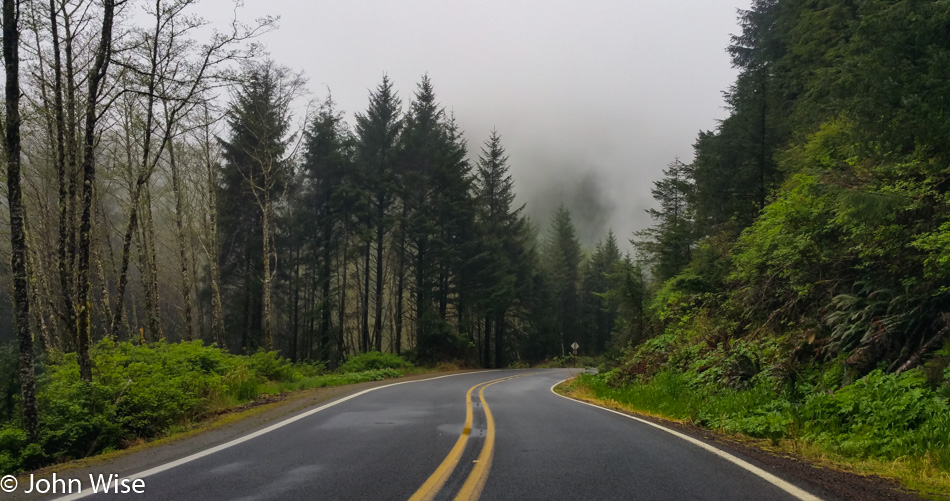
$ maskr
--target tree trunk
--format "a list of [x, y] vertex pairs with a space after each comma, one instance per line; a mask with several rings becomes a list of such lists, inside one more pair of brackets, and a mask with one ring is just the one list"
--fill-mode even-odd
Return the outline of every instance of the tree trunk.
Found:
[[[308, 266], [306, 280], [307, 285], [304, 296], [304, 304], [306, 305], [307, 329], [307, 339], [306, 358], [313, 361], [314, 351], [314, 342], [316, 337], [315, 322], [316, 311], [318, 307], [316, 302], [316, 298], [318, 289], [318, 276], [314, 265]], [[326, 344], [322, 338], [318, 340], [319, 346], [317, 350], [321, 359], [327, 359], [322, 355], [326, 349]]]
[[371, 276], [370, 260], [371, 254], [371, 243], [369, 239], [365, 242], [364, 255], [364, 274], [365, 278], [363, 291], [361, 316], [362, 320], [361, 326], [360, 351], [365, 353], [369, 351], [370, 347], [369, 316], [369, 303]]
[[448, 294], [448, 275], [447, 266], [443, 264], [440, 268], [439, 283], [439, 311], [440, 317], [443, 322], [446, 321], [447, 316]]
[[483, 344], [482, 348], [483, 350], [483, 367], [487, 368], [491, 368], [491, 352], [490, 348], [491, 328], [491, 322], [490, 315], [486, 315], [484, 321]]
[[211, 327], [212, 335], [219, 348], [227, 349], [224, 337], [223, 309], [220, 285], [220, 269], [219, 256], [220, 248], [218, 240], [217, 221], [217, 178], [211, 150], [210, 118], [205, 108], [204, 118], [206, 125], [202, 131], [204, 135], [203, 139], [205, 167], [207, 174], [207, 201], [208, 221], [207, 228], [208, 240], [205, 250], [209, 266], [209, 278], [211, 289], [211, 300], [212, 304], [211, 319]]
[[375, 302], [375, 313], [373, 333], [373, 337], [376, 351], [382, 352], [382, 334], [384, 283], [384, 268], [383, 259], [384, 249], [385, 227], [383, 221], [385, 214], [383, 199], [378, 200], [376, 243], [376, 279]]
[[158, 281], [157, 258], [154, 227], [151, 204], [151, 191], [147, 184], [145, 188], [144, 207], [143, 233], [146, 237], [143, 242], [149, 268], [148, 278], [149, 278], [148, 286], [152, 299], [151, 308], [148, 312], [148, 326], [155, 340], [163, 339], [164, 335], [160, 312], [160, 298]]
[[295, 261], [293, 264], [294, 269], [293, 284], [293, 310], [292, 314], [293, 334], [293, 343], [291, 351], [291, 358], [292, 362], [298, 362], [299, 333], [300, 327], [299, 316], [300, 294], [300, 247], [298, 242], [295, 249]]
[[341, 266], [342, 272], [340, 287], [340, 297], [338, 318], [337, 345], [338, 352], [335, 359], [330, 359], [331, 364], [344, 361], [346, 356], [345, 335], [344, 329], [345, 323], [346, 303], [346, 299], [348, 287], [347, 280], [348, 262], [349, 232], [348, 215], [344, 214], [343, 230], [341, 236], [342, 248], [338, 262]]
[[759, 164], [759, 211], [763, 210], [766, 204], [767, 191], [766, 182], [767, 144], [767, 113], [768, 111], [766, 80], [763, 75], [760, 92], [760, 97], [762, 101], [760, 116], [760, 131], [761, 135], [760, 139]]
[[[93, 250], [93, 259], [95, 263], [97, 273], [100, 286], [100, 297], [101, 305], [100, 309], [103, 320], [103, 324], [107, 325], [111, 316], [111, 304], [105, 270], [102, 262], [101, 249], [97, 248]], [[103, 238], [108, 240], [108, 235]]]
[[[319, 341], [321, 348], [321, 356], [325, 359], [329, 359], [328, 349], [330, 344], [329, 334], [330, 330], [331, 314], [331, 299], [330, 294], [331, 290], [332, 250], [331, 225], [332, 223], [328, 217], [325, 226], [323, 248], [322, 270], [320, 273], [321, 296], [320, 309], [321, 315]], [[340, 325], [342, 329], [342, 321]]]
[[90, 333], [89, 272], [90, 268], [91, 218], [96, 171], [95, 157], [96, 129], [99, 117], [97, 106], [103, 82], [107, 73], [112, 50], [112, 34], [115, 6], [115, 0], [103, 0], [104, 15], [100, 38], [94, 62], [87, 77], [88, 88], [85, 114], [84, 145], [82, 166], [83, 178], [81, 198], [81, 207], [77, 275], [77, 303], [78, 307], [77, 326], [77, 352], [81, 378], [88, 383], [92, 381], [92, 367], [89, 351], [91, 339]]
[[428, 294], [426, 289], [425, 270], [425, 254], [426, 250], [424, 242], [419, 241], [416, 246], [417, 249], [416, 262], [416, 346], [420, 353], [424, 349], [427, 342], [424, 316], [427, 308]]
[[144, 226], [140, 226], [136, 234], [136, 246], [138, 250], [139, 268], [143, 294], [144, 304], [144, 320], [143, 325], [137, 326], [144, 330], [144, 339], [148, 342], [153, 342], [157, 340], [156, 334], [151, 327], [151, 317], [153, 309], [153, 303], [155, 299], [152, 294], [152, 289], [150, 285], [152, 280], [149, 276], [151, 272], [151, 268], [147, 251], [147, 235]]
[[185, 326], [185, 339], [194, 340], [193, 314], [191, 294], [192, 287], [190, 273], [190, 267], [184, 224], [184, 207], [181, 182], [179, 170], [175, 155], [175, 149], [173, 140], [169, 140], [167, 147], [169, 156], [169, 163], [171, 172], [173, 193], [175, 198], [175, 212], [176, 236], [179, 250], [181, 282], [180, 287], [183, 303], [183, 314]]
[[266, 350], [271, 350], [273, 347], [273, 342], [271, 326], [271, 300], [272, 302], [271, 293], [272, 276], [271, 269], [271, 211], [270, 196], [267, 182], [265, 180], [264, 187], [262, 209], [263, 263], [264, 267], [263, 273], [262, 294], [262, 315], [263, 345]]
[[248, 353], [249, 343], [249, 336], [252, 326], [251, 319], [252, 297], [253, 267], [251, 262], [252, 258], [249, 251], [245, 255], [244, 269], [245, 273], [243, 315], [244, 324], [241, 334], [241, 348], [244, 353]]
[[[400, 230], [400, 240], [398, 245], [397, 278], [396, 305], [394, 334], [395, 338], [394, 343], [395, 353], [400, 355], [402, 344], [402, 337], [404, 310], [405, 270], [405, 264], [406, 254], [405, 247], [406, 241], [404, 228]], [[406, 215], [406, 210], [404, 205], [402, 219], [404, 222]]]
[[499, 368], [503, 368], [507, 366], [507, 357], [505, 341], [506, 321], [506, 316], [503, 310], [497, 317], [495, 328], [495, 366]]
[[54, 97], [55, 127], [56, 164], [59, 192], [59, 218], [58, 267], [63, 305], [63, 315], [67, 330], [71, 335], [66, 337], [76, 338], [76, 311], [73, 299], [74, 285], [74, 276], [73, 261], [75, 254], [75, 248], [71, 241], [74, 231], [72, 218], [73, 210], [73, 200], [70, 195], [70, 183], [74, 184], [75, 173], [66, 169], [66, 125], [64, 112], [62, 76], [62, 66], [57, 14], [55, 0], [50, 0], [50, 12], [51, 32], [54, 56]]
[[21, 141], [20, 132], [21, 121], [19, 109], [20, 90], [19, 79], [19, 0], [4, 0], [2, 9], [3, 39], [3, 54], [6, 77], [5, 86], [5, 108], [6, 120], [5, 143], [7, 158], [7, 195], [10, 215], [11, 247], [11, 261], [13, 288], [14, 323], [17, 333], [19, 348], [19, 369], [24, 420], [30, 440], [38, 439], [39, 429], [34, 370], [33, 338], [30, 327], [29, 297], [27, 267], [27, 251], [24, 210], [20, 182]]

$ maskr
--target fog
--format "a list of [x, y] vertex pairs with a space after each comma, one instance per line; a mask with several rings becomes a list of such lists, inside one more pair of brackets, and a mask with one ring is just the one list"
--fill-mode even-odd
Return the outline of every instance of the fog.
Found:
[[[328, 88], [352, 124], [352, 114], [366, 108], [368, 93], [386, 73], [394, 82], [406, 106], [422, 74], [430, 75], [441, 103], [454, 114], [465, 133], [473, 159], [492, 128], [497, 128], [507, 149], [519, 199], [543, 230], [553, 211], [562, 202], [572, 211], [581, 241], [589, 248], [612, 227], [622, 244], [651, 221], [643, 210], [651, 206], [650, 188], [665, 166], [677, 156], [689, 162], [696, 134], [725, 116], [722, 93], [736, 77], [725, 51], [731, 33], [737, 32], [737, 9], [749, 7], [749, 0], [504, 1], [482, 0], [477, 2], [350, 0], [323, 3], [306, 0], [250, 0], [236, 12], [244, 21], [265, 15], [280, 16], [279, 28], [260, 38], [276, 62], [305, 72], [313, 100], [324, 98]], [[213, 23], [227, 22], [234, 9], [231, 0], [203, 0], [197, 12]]]

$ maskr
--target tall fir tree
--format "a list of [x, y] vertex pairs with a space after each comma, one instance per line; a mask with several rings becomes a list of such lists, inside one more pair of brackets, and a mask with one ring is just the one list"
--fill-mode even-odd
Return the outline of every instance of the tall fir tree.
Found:
[[338, 307], [341, 290], [333, 290], [333, 272], [339, 265], [347, 266], [342, 254], [343, 243], [349, 237], [347, 231], [351, 226], [357, 194], [353, 158], [355, 141], [346, 126], [341, 113], [335, 109], [332, 99], [328, 96], [321, 106], [308, 127], [305, 138], [302, 167], [306, 182], [304, 202], [308, 216], [316, 223], [315, 231], [310, 234], [310, 260], [313, 294], [320, 294], [316, 303], [317, 309], [311, 314], [319, 319], [316, 343], [320, 359], [336, 363], [346, 354], [342, 323], [333, 328], [332, 321], [334, 306]]
[[583, 339], [580, 343], [584, 347], [585, 353], [599, 355], [605, 351], [612, 336], [617, 315], [617, 306], [607, 301], [605, 294], [609, 291], [611, 286], [610, 275], [616, 271], [621, 259], [621, 254], [612, 229], [603, 240], [598, 243], [588, 262], [583, 274], [582, 291], [582, 304], [583, 320], [582, 331]]
[[[383, 324], [383, 306], [385, 294], [384, 246], [393, 221], [389, 211], [397, 193], [397, 162], [400, 144], [399, 139], [403, 124], [401, 116], [401, 104], [387, 75], [370, 95], [370, 103], [366, 113], [356, 115], [356, 158], [362, 174], [362, 181], [368, 204], [364, 265], [365, 269], [363, 323], [361, 327], [361, 344], [364, 351], [373, 348], [378, 351], [382, 350]], [[371, 274], [370, 259], [371, 241], [375, 246], [375, 289], [373, 293], [374, 321], [371, 338], [369, 327], [369, 292]]]
[[[487, 367], [494, 366], [503, 367], [507, 365], [507, 351], [505, 335], [506, 316], [518, 290], [518, 258], [522, 253], [520, 237], [524, 230], [521, 216], [524, 206], [515, 206], [514, 182], [509, 170], [508, 159], [497, 130], [493, 130], [482, 148], [476, 167], [475, 200], [478, 210], [480, 252], [474, 264], [478, 266], [479, 290], [479, 301], [483, 315], [482, 364]], [[494, 344], [494, 365], [491, 357], [492, 337]]]
[[434, 344], [429, 337], [435, 313], [432, 308], [432, 242], [436, 228], [431, 214], [435, 209], [432, 203], [434, 188], [432, 179], [438, 164], [444, 139], [442, 124], [445, 112], [436, 101], [434, 90], [428, 79], [424, 79], [417, 89], [408, 114], [403, 138], [402, 179], [407, 188], [403, 202], [406, 208], [405, 228], [408, 245], [411, 249], [414, 296], [415, 345], [422, 356], [431, 356]]
[[578, 288], [580, 279], [580, 269], [583, 259], [582, 251], [569, 210], [561, 204], [552, 218], [544, 253], [545, 265], [549, 275], [550, 284], [554, 298], [556, 322], [555, 329], [561, 355], [566, 354], [568, 345], [573, 343], [572, 337], [578, 332], [580, 310], [581, 306]]
[[654, 182], [654, 187], [651, 191], [658, 207], [646, 210], [655, 223], [652, 227], [636, 233], [640, 239], [636, 244], [653, 263], [653, 274], [657, 280], [664, 281], [679, 273], [690, 261], [693, 246], [696, 241], [692, 211], [689, 201], [693, 193], [693, 185], [688, 175], [688, 168], [676, 157], [663, 172], [663, 178]]
[[[244, 350], [261, 346], [269, 349], [273, 346], [272, 320], [273, 310], [271, 286], [275, 268], [274, 256], [275, 208], [279, 205], [283, 190], [293, 174], [290, 160], [285, 156], [289, 139], [291, 103], [303, 82], [287, 69], [268, 61], [248, 65], [234, 94], [227, 118], [230, 133], [228, 139], [221, 139], [224, 162], [221, 178], [222, 184], [218, 198], [222, 245], [222, 279], [228, 291], [231, 330], [243, 333], [240, 345]], [[235, 312], [240, 312], [240, 318], [235, 317]]]

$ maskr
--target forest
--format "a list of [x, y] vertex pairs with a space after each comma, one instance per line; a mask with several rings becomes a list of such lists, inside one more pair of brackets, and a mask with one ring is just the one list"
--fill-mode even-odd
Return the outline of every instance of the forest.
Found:
[[[6, 150], [5, 262], [3, 284], [0, 369], [5, 394], [0, 409], [0, 469], [19, 469], [108, 450], [139, 438], [156, 437], [223, 404], [252, 400], [261, 385], [286, 383], [354, 366], [368, 371], [404, 368], [404, 359], [420, 366], [504, 367], [564, 356], [576, 340], [588, 355], [603, 352], [611, 341], [616, 307], [608, 307], [606, 274], [622, 259], [615, 236], [609, 234], [591, 256], [582, 251], [568, 210], [562, 207], [549, 221], [530, 222], [517, 198], [501, 133], [491, 129], [476, 146], [470, 146], [452, 113], [438, 100], [433, 80], [422, 74], [411, 92], [401, 93], [386, 75], [369, 91], [367, 106], [348, 124], [329, 95], [313, 99], [302, 74], [269, 58], [259, 37], [277, 28], [276, 19], [265, 18], [214, 29], [190, 12], [198, 0], [115, 1], [53, 0], [5, 2]], [[121, 429], [95, 430], [117, 420]]]
[[[581, 248], [569, 210], [563, 206], [546, 221], [532, 221], [517, 198], [501, 131], [463, 131], [437, 95], [434, 79], [424, 74], [407, 93], [384, 74], [350, 124], [328, 94], [305, 105], [308, 83], [302, 74], [267, 57], [258, 37], [277, 26], [268, 18], [207, 34], [205, 22], [188, 13], [195, 0], [157, 0], [132, 17], [128, 1], [52, 0], [48, 3], [4, 0], [5, 150], [4, 266], [0, 371], [4, 387], [0, 434], [11, 470], [81, 456], [168, 431], [130, 424], [107, 439], [84, 429], [58, 429], [71, 413], [86, 415], [90, 424], [117, 414], [140, 424], [148, 405], [131, 401], [115, 368], [175, 359], [185, 380], [218, 374], [181, 407], [194, 418], [206, 411], [196, 402], [223, 388], [238, 394], [246, 379], [233, 379], [237, 367], [268, 382], [308, 377], [360, 360], [393, 355], [419, 365], [522, 366], [568, 357], [572, 341], [600, 364], [601, 374], [580, 379], [588, 390], [653, 412], [774, 441], [795, 438], [849, 458], [914, 458], [941, 471], [950, 470], [950, 199], [949, 195], [950, 13], [945, 2], [913, 0], [756, 0], [742, 12], [728, 52], [739, 76], [725, 94], [728, 116], [696, 138], [692, 160], [672, 159], [654, 185], [653, 225], [632, 235], [606, 234], [593, 250]], [[61, 400], [85, 398], [84, 409], [64, 409]], [[375, 371], [403, 363], [360, 365]], [[81, 398], [88, 385], [103, 391]]]

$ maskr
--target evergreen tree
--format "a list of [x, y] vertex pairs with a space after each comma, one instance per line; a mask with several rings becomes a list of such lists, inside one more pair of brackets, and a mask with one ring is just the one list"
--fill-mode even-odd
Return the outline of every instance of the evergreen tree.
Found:
[[561, 336], [557, 311], [560, 306], [556, 299], [552, 278], [545, 263], [545, 242], [541, 242], [537, 230], [526, 217], [521, 219], [523, 230], [520, 239], [523, 247], [522, 260], [515, 266], [525, 277], [525, 286], [516, 299], [516, 306], [511, 309], [521, 318], [524, 325], [518, 344], [519, 355], [529, 361], [541, 361], [562, 353]]
[[342, 291], [332, 289], [333, 270], [340, 264], [347, 266], [341, 255], [342, 244], [348, 238], [347, 231], [351, 224], [357, 194], [355, 187], [353, 158], [354, 141], [343, 120], [342, 114], [336, 111], [332, 99], [328, 96], [311, 122], [305, 135], [303, 170], [306, 181], [305, 205], [307, 217], [317, 225], [310, 237], [310, 262], [314, 296], [319, 292], [318, 309], [313, 314], [320, 319], [316, 340], [320, 359], [334, 362], [343, 356], [345, 350], [342, 324], [336, 326], [336, 335], [332, 336], [332, 313]]
[[[361, 170], [363, 187], [366, 192], [369, 211], [366, 218], [367, 239], [365, 243], [364, 270], [365, 275], [363, 307], [363, 323], [361, 333], [361, 347], [366, 351], [373, 347], [379, 352], [382, 348], [382, 329], [385, 280], [384, 257], [384, 243], [392, 224], [389, 209], [396, 195], [396, 166], [399, 144], [399, 136], [403, 125], [401, 117], [401, 103], [394, 90], [388, 76], [384, 76], [382, 81], [370, 95], [370, 104], [365, 114], [357, 114], [355, 131], [357, 140], [356, 158]], [[375, 262], [374, 323], [371, 343], [369, 327], [370, 239], [375, 239]]]
[[[227, 117], [230, 134], [227, 140], [222, 140], [224, 163], [221, 179], [222, 185], [218, 196], [222, 249], [222, 281], [227, 288], [230, 307], [229, 330], [242, 333], [241, 345], [245, 350], [260, 346], [272, 347], [272, 294], [271, 285], [275, 264], [274, 233], [275, 209], [292, 174], [291, 162], [285, 155], [289, 139], [290, 105], [303, 83], [286, 68], [267, 62], [246, 66], [240, 85], [235, 91]], [[235, 312], [239, 312], [241, 318], [235, 318]]]
[[436, 229], [433, 213], [436, 209], [433, 203], [434, 189], [433, 177], [439, 162], [444, 140], [444, 131], [442, 127], [445, 112], [436, 101], [434, 90], [428, 78], [424, 78], [416, 91], [407, 116], [403, 139], [402, 176], [406, 190], [403, 202], [407, 214], [404, 222], [407, 241], [412, 250], [412, 265], [415, 301], [415, 343], [421, 356], [431, 356], [435, 344], [429, 337], [435, 315], [431, 305], [433, 284], [431, 256]]
[[693, 191], [693, 185], [689, 179], [686, 166], [677, 158], [663, 171], [664, 176], [661, 180], [654, 182], [654, 187], [651, 191], [658, 205], [657, 209], [648, 209], [647, 212], [655, 222], [654, 227], [636, 233], [641, 239], [637, 244], [653, 263], [653, 273], [656, 279], [664, 281], [679, 273], [690, 261], [692, 249], [695, 241], [693, 226], [692, 210], [687, 202]]
[[797, 9], [796, 2], [779, 2], [775, 0], [755, 0], [751, 8], [740, 12], [741, 34], [734, 36], [728, 49], [735, 67], [741, 70], [737, 80], [726, 96], [731, 113], [716, 130], [701, 133], [694, 146], [695, 156], [691, 171], [696, 187], [693, 205], [699, 225], [706, 235], [725, 229], [734, 235], [752, 223], [767, 203], [770, 194], [783, 180], [774, 157], [776, 151], [784, 146], [789, 137], [788, 118], [792, 111], [791, 104], [800, 90], [787, 75], [787, 70], [780, 62], [787, 52], [788, 32]]
[[587, 263], [583, 278], [582, 297], [583, 312], [582, 339], [579, 343], [584, 347], [585, 353], [596, 354], [604, 353], [613, 332], [617, 314], [617, 305], [609, 302], [605, 297], [611, 286], [610, 275], [615, 272], [622, 257], [616, 239], [611, 229], [605, 239], [598, 243], [594, 252]]
[[507, 365], [505, 330], [507, 312], [515, 298], [519, 285], [519, 261], [523, 252], [521, 236], [524, 231], [521, 214], [525, 206], [515, 207], [514, 181], [509, 171], [508, 159], [497, 130], [493, 130], [481, 151], [476, 170], [475, 200], [478, 210], [480, 253], [474, 263], [478, 268], [480, 309], [484, 318], [484, 326], [482, 342], [482, 364], [487, 367], [491, 366], [491, 337], [494, 333], [495, 366], [502, 367]]
[[615, 322], [612, 333], [613, 348], [623, 348], [647, 339], [650, 317], [648, 309], [649, 301], [648, 283], [643, 268], [639, 262], [635, 262], [630, 256], [626, 255], [616, 263], [607, 277], [608, 289], [606, 293], [602, 295], [604, 303], [609, 310], [616, 312]]
[[439, 154], [439, 161], [433, 175], [435, 211], [437, 227], [432, 256], [438, 270], [438, 278], [436, 287], [438, 315], [441, 322], [447, 322], [449, 305], [458, 299], [459, 278], [465, 259], [464, 249], [469, 239], [475, 236], [472, 231], [475, 217], [475, 203], [472, 196], [473, 182], [470, 164], [467, 160], [467, 146], [453, 114], [442, 123], [444, 135]]
[[573, 341], [571, 337], [576, 335], [579, 326], [580, 300], [579, 294], [580, 268], [583, 258], [581, 247], [576, 235], [570, 212], [562, 204], [553, 216], [545, 249], [544, 257], [554, 300], [556, 324], [555, 329], [562, 356], [567, 352], [567, 348]]

